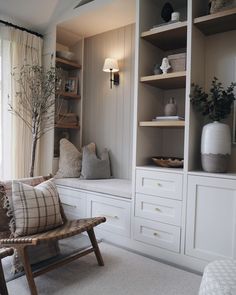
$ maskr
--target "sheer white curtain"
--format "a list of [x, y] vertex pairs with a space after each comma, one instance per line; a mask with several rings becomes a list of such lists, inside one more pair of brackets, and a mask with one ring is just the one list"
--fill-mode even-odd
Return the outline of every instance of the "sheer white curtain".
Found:
[[[42, 39], [36, 36], [20, 30], [9, 27], [2, 25], [4, 26], [0, 26], [0, 41], [1, 47], [0, 51], [1, 59], [1, 72], [0, 115], [0, 153], [0, 177], [4, 179], [20, 178], [29, 176], [30, 160], [31, 146], [32, 136], [30, 131], [22, 121], [17, 117], [11, 114], [8, 110], [8, 103], [10, 98], [12, 104], [16, 105], [15, 94], [18, 86], [15, 81], [12, 75], [14, 68], [18, 69], [25, 64], [31, 65], [40, 64], [41, 66], [42, 58]], [[37, 174], [37, 158], [36, 161], [36, 169], [35, 174]]]

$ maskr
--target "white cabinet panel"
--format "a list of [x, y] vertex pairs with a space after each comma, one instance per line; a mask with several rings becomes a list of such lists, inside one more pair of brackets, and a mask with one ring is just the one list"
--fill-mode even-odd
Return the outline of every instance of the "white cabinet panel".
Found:
[[236, 258], [235, 254], [236, 252], [236, 226], [236, 216], [235, 212], [236, 206], [236, 180], [214, 178], [208, 177], [188, 176], [188, 196], [187, 217], [186, 254], [209, 261], [220, 258]]
[[83, 192], [73, 189], [62, 187], [57, 187], [62, 205], [65, 213], [68, 219], [72, 219], [85, 218], [87, 213], [86, 206], [87, 202], [86, 201], [86, 194]]
[[118, 234], [123, 236], [130, 237], [130, 226], [131, 210], [131, 206], [130, 202], [98, 196], [94, 194], [88, 194], [88, 215], [92, 217], [98, 216], [102, 216], [106, 217], [106, 222], [99, 226], [99, 229]]
[[135, 223], [134, 236], [136, 240], [146, 243], [179, 253], [180, 249], [180, 234], [181, 232], [180, 227], [165, 224], [142, 219], [136, 217], [135, 219]]
[[135, 214], [136, 216], [158, 221], [175, 225], [180, 226], [181, 222], [181, 216], [182, 202], [180, 201], [162, 198], [159, 197], [140, 194], [136, 194]]
[[174, 199], [182, 200], [183, 175], [180, 174], [160, 172], [158, 171], [149, 171], [145, 170], [137, 169], [136, 174], [136, 192], [145, 194], [152, 195]]

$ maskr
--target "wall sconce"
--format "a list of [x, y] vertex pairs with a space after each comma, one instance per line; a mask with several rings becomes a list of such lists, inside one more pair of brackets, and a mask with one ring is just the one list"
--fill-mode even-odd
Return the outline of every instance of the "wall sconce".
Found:
[[[115, 86], [119, 85], [119, 72], [118, 74], [119, 69], [117, 60], [113, 58], [106, 58], [104, 63], [103, 70], [105, 72], [109, 72], [110, 74], [110, 88], [112, 88], [112, 84], [117, 85]], [[113, 73], [113, 78], [112, 76]]]

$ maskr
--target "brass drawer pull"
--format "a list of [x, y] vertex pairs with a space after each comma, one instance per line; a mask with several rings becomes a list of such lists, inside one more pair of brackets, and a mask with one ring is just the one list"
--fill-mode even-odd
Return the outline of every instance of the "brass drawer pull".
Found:
[[118, 221], [119, 217], [117, 216], [112, 216], [104, 214], [102, 214], [100, 215], [110, 219], [117, 219]]
[[162, 184], [158, 182], [155, 184], [159, 187], [162, 187]]
[[156, 232], [155, 232], [152, 234], [156, 237], [158, 237], [160, 235]]
[[60, 203], [64, 206], [65, 206], [76, 209], [77, 207], [77, 206], [64, 203]]
[[155, 211], [161, 212], [161, 209], [157, 207], [156, 209], [155, 207]]

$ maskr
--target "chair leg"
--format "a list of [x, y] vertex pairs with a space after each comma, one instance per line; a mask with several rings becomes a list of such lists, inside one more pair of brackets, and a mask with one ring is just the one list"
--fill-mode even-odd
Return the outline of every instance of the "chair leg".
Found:
[[101, 254], [100, 251], [95, 235], [93, 228], [92, 229], [87, 231], [88, 234], [92, 245], [94, 249], [94, 250], [97, 260], [99, 266], [104, 266], [104, 262]]
[[24, 267], [24, 269], [28, 283], [31, 294], [32, 295], [38, 295], [38, 294], [35, 283], [33, 273], [31, 267], [27, 250], [27, 246], [23, 247], [18, 247], [16, 248], [19, 256], [20, 256]]
[[0, 262], [0, 294], [3, 295], [8, 295], [7, 287], [6, 284], [4, 275], [1, 260]]

